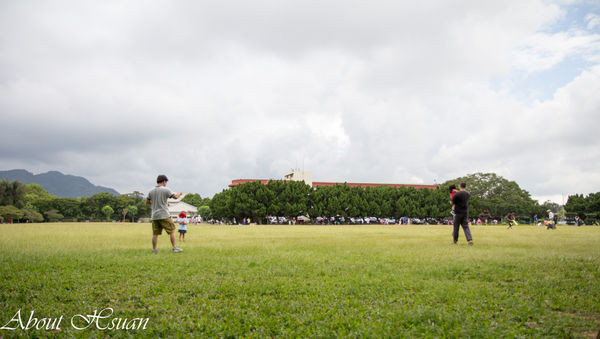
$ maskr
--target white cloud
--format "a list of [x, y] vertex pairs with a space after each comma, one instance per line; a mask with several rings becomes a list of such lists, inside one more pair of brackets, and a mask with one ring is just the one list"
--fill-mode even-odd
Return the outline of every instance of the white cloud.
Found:
[[[238, 177], [279, 178], [292, 167], [304, 166], [318, 180], [432, 183], [478, 171], [492, 171], [516, 181], [537, 196], [597, 190], [597, 143], [589, 137], [597, 118], [598, 68], [589, 67], [546, 102], [522, 102], [512, 97], [509, 90], [496, 91], [489, 88], [490, 79], [554, 69], [566, 58], [577, 56], [592, 64], [600, 62], [599, 35], [573, 29], [549, 34], [545, 28], [564, 17], [566, 4], [541, 1], [395, 3], [386, 1], [364, 3], [271, 1], [246, 2], [229, 0], [224, 2], [115, 2], [62, 4], [7, 1], [0, 4], [0, 113], [10, 126], [0, 136], [0, 161], [5, 166], [36, 171], [58, 170], [87, 177], [96, 184], [115, 188], [122, 192], [147, 189], [158, 173], [167, 173], [174, 189], [212, 195]], [[595, 15], [586, 18], [588, 29], [594, 29]], [[593, 158], [583, 162], [581, 152]], [[575, 130], [583, 130], [579, 137], [573, 137]]]
[[588, 30], [592, 30], [596, 28], [596, 27], [600, 27], [600, 15], [599, 15], [591, 13], [587, 15], [586, 14], [585, 20], [587, 23], [587, 28]]
[[568, 57], [574, 55], [579, 55], [589, 61], [596, 61], [600, 51], [600, 34], [589, 34], [583, 31], [571, 30], [571, 31], [555, 33], [537, 33], [531, 36], [515, 51], [514, 60], [514, 67], [524, 72], [536, 72], [551, 69]]

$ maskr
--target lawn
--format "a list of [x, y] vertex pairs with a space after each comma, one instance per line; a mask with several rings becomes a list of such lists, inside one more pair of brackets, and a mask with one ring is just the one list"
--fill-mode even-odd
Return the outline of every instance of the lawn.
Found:
[[[204, 337], [500, 337], [595, 337], [600, 327], [600, 228], [563, 226], [553, 230], [532, 226], [516, 226], [512, 231], [500, 226], [472, 226], [475, 246], [467, 246], [461, 229], [459, 245], [451, 245], [451, 226], [190, 226], [183, 253], [171, 253], [167, 235], [159, 237], [159, 254], [151, 254], [151, 228], [150, 224], [86, 223], [0, 225], [0, 325], [8, 329], [0, 330], [0, 337], [27, 336], [86, 337], [90, 336], [145, 337], [185, 336]], [[94, 312], [107, 318], [93, 318]]]

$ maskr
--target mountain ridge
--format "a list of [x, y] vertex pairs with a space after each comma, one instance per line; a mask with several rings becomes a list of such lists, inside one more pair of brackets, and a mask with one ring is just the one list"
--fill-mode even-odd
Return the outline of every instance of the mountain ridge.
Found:
[[18, 181], [24, 184], [36, 183], [43, 187], [46, 191], [52, 195], [65, 198], [87, 197], [98, 193], [105, 192], [115, 195], [120, 195], [119, 192], [111, 188], [94, 185], [90, 181], [83, 177], [66, 174], [54, 170], [38, 174], [34, 174], [24, 169], [14, 169], [12, 170], [0, 171], [0, 180], [6, 179], [9, 181]]

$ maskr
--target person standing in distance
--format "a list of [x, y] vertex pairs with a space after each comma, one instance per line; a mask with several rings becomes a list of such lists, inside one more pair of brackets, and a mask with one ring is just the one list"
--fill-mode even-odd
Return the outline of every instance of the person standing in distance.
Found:
[[459, 227], [462, 226], [467, 241], [469, 245], [473, 245], [473, 241], [468, 222], [468, 207], [470, 195], [466, 190], [466, 183], [462, 182], [459, 186], [459, 190], [452, 198], [452, 202], [455, 207], [454, 225], [453, 236], [453, 243], [456, 244], [458, 240], [459, 234]]
[[556, 222], [557, 218], [555, 214], [549, 209], [547, 210], [548, 214], [548, 221], [549, 221], [547, 229], [556, 229]]
[[170, 198], [178, 199], [182, 194], [181, 192], [174, 194], [166, 186], [168, 179], [166, 176], [161, 174], [157, 178], [157, 186], [149, 192], [146, 203], [152, 206], [152, 211], [151, 215], [153, 234], [152, 241], [153, 253], [157, 253], [157, 237], [162, 234], [163, 228], [167, 234], [169, 234], [171, 243], [173, 247], [172, 252], [176, 253], [184, 251], [182, 249], [177, 247], [175, 233], [176, 226], [169, 216], [167, 199]]

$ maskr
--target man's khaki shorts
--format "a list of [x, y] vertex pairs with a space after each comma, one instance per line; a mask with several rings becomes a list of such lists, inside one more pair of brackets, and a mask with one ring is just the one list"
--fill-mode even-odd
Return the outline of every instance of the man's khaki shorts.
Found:
[[176, 226], [170, 217], [165, 219], [156, 220], [152, 220], [152, 223], [153, 235], [161, 235], [162, 233], [163, 228], [167, 234], [170, 234], [175, 231], [176, 227]]

